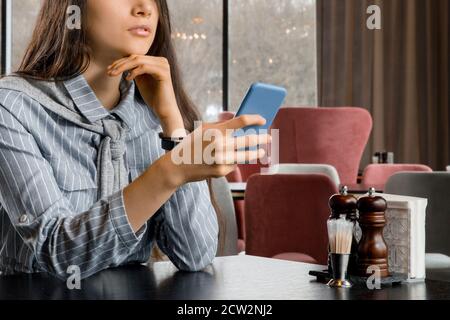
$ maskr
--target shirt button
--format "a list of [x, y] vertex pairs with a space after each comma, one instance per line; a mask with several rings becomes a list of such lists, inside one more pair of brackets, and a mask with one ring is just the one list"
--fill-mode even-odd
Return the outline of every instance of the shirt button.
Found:
[[19, 221], [20, 223], [24, 223], [28, 222], [28, 215], [24, 214], [25, 215], [20, 216]]

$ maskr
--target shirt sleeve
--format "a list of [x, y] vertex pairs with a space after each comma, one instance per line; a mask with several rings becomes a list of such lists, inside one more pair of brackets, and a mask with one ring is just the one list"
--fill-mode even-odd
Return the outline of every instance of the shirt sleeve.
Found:
[[16, 231], [32, 251], [40, 268], [64, 280], [70, 275], [66, 272], [70, 266], [76, 266], [80, 268], [82, 279], [103, 269], [120, 264], [136, 248], [144, 233], [140, 231], [137, 236], [129, 223], [123, 202], [123, 190], [118, 191], [110, 196], [95, 203], [89, 210], [79, 213], [74, 211], [71, 204], [58, 187], [51, 165], [42, 155], [34, 137], [26, 129], [10, 112], [0, 105], [0, 201]]
[[206, 181], [185, 184], [179, 188], [163, 206], [164, 218], [156, 235], [156, 240], [161, 250], [165, 253], [178, 269], [185, 271], [198, 271], [203, 269], [212, 262], [216, 254], [218, 243], [218, 236], [219, 228], [216, 213], [210, 199], [208, 187]]

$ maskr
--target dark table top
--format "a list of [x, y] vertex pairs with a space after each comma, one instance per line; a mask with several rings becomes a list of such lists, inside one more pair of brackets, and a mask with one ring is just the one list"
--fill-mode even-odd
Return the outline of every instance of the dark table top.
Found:
[[374, 290], [354, 287], [350, 289], [332, 289], [321, 283], [316, 282], [314, 277], [308, 275], [309, 270], [322, 270], [323, 266], [311, 265], [294, 262], [241, 255], [237, 256], [216, 258], [214, 262], [203, 271], [195, 273], [180, 272], [169, 262], [159, 262], [149, 266], [129, 266], [103, 271], [81, 282], [81, 290], [68, 290], [66, 283], [44, 274], [5, 276], [0, 277], [0, 300], [11, 299], [142, 299], [231, 300], [250, 299], [285, 300], [296, 299], [300, 300], [371, 299], [450, 299], [450, 272], [437, 273], [437, 280], [429, 279], [422, 283], [414, 283]]

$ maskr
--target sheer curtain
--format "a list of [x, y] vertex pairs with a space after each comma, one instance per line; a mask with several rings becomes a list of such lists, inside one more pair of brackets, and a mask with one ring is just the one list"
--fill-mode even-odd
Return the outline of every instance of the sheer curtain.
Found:
[[[364, 107], [370, 111], [374, 119], [374, 129], [363, 160], [362, 166], [368, 163], [371, 155], [374, 151], [386, 150], [395, 152], [396, 162], [422, 163], [427, 164], [436, 170], [444, 170], [449, 163], [450, 144], [449, 137], [449, 72], [449, 0], [319, 0], [317, 4], [319, 25], [318, 37], [319, 85], [319, 105], [324, 106], [352, 105]], [[369, 16], [366, 12], [367, 7], [374, 4], [381, 8], [382, 18], [382, 30], [369, 30], [366, 26], [366, 21]]]

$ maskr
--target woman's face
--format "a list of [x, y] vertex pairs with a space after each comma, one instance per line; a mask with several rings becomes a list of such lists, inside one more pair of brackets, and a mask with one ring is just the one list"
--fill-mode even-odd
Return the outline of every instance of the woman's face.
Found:
[[158, 7], [156, 0], [87, 0], [87, 32], [88, 42], [92, 50], [96, 53], [101, 52], [103, 56], [110, 56], [114, 58], [120, 58], [128, 56], [132, 54], [144, 55], [148, 52], [155, 38], [159, 17]]

